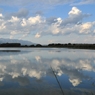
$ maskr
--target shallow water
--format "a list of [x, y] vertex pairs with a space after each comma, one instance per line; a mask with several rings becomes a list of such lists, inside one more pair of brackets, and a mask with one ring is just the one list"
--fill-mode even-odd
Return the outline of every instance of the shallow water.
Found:
[[[0, 95], [95, 95], [95, 51], [93, 50], [85, 50], [75, 49], [49, 48], [0, 48]], [[7, 49], [7, 53], [6, 51]]]

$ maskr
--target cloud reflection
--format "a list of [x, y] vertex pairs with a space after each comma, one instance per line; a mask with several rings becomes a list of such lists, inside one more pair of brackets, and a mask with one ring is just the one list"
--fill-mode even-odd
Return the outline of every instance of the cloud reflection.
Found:
[[[52, 67], [58, 76], [62, 76], [60, 75], [64, 74], [68, 75], [70, 79], [69, 78], [70, 82], [74, 83], [73, 82], [74, 80], [76, 81], [80, 80], [80, 82], [78, 84], [82, 81], [83, 78], [87, 78], [87, 76], [83, 75], [82, 71], [91, 71], [95, 72], [95, 67], [94, 67], [92, 63], [91, 65], [92, 60], [84, 59], [76, 60], [72, 60], [72, 61], [69, 59], [56, 59], [58, 58], [54, 59], [54, 58], [49, 60], [41, 58], [42, 57], [37, 56], [36, 58], [37, 62], [36, 61], [32, 63], [31, 61], [33, 60], [28, 60], [28, 58], [26, 58], [26, 59], [22, 57], [22, 59], [21, 60], [15, 59], [11, 57], [10, 59], [11, 60], [7, 62], [7, 65], [5, 61], [4, 63], [3, 60], [1, 60], [0, 65], [0, 75], [4, 75], [3, 76], [7, 74], [12, 76], [12, 78], [15, 78], [19, 76], [24, 76], [28, 75], [30, 77], [34, 77], [38, 79], [40, 79], [42, 77], [47, 75], [48, 73], [49, 75], [49, 71], [48, 71], [50, 68], [51, 65]], [[89, 80], [89, 75], [88, 78]]]
[[[94, 56], [89, 58], [83, 58], [77, 57], [72, 59], [67, 56], [68, 55], [61, 57], [59, 56], [55, 57], [57, 56], [48, 57], [44, 55], [43, 56], [39, 54], [38, 56], [35, 52], [30, 52], [31, 53], [22, 54], [22, 53], [17, 56], [15, 55], [11, 55], [8, 57], [7, 55], [6, 60], [4, 57], [0, 57], [0, 83], [6, 80], [11, 80], [19, 83], [19, 85], [24, 86], [31, 84], [29, 78], [34, 78], [38, 80], [42, 80], [46, 77], [48, 76], [54, 78], [54, 76], [52, 72], [51, 67], [52, 67], [55, 73], [58, 77], [59, 78], [64, 76], [64, 75], [68, 76], [68, 80], [72, 85], [74, 87], [78, 87], [83, 81], [84, 80], [88, 80], [95, 79], [95, 77], [87, 73], [95, 72], [95, 63]], [[75, 53], [69, 52], [71, 53], [74, 55], [76, 55], [76, 52], [73, 52]], [[43, 54], [47, 52], [45, 51], [44, 51]], [[58, 54], [59, 54], [59, 52], [55, 53]], [[48, 52], [50, 55], [52, 54]], [[34, 53], [34, 55], [32, 54]]]

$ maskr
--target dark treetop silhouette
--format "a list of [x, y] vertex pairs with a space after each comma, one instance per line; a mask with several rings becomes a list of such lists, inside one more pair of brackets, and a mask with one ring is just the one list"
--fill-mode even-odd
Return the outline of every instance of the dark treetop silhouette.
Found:
[[84, 44], [86, 43], [82, 44], [83, 43], [79, 44], [75, 44], [69, 43], [64, 44], [58, 43], [53, 43], [46, 45], [37, 44], [35, 45], [31, 44], [33, 45], [22, 45], [19, 43], [2, 43], [1, 45], [0, 43], [0, 47], [41, 47], [52, 48], [56, 47], [54, 48], [70, 48], [83, 49], [95, 49], [95, 44]]

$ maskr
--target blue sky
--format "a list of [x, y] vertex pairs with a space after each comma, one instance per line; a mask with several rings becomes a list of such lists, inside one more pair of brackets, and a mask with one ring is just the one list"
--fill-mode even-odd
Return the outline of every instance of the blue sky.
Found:
[[95, 0], [0, 0], [0, 38], [18, 39], [31, 41], [35, 43], [47, 44], [50, 43], [95, 43], [95, 10], [94, 12], [95, 6]]

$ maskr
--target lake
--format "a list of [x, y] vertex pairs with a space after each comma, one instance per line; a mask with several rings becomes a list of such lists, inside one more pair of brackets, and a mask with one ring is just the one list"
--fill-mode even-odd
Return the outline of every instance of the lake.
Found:
[[0, 48], [0, 95], [95, 95], [95, 50], [76, 49], [56, 48]]

